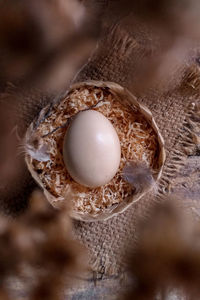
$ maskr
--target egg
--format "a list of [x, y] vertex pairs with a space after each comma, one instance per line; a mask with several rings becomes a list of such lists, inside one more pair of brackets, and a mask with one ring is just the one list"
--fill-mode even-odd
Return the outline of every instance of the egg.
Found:
[[94, 110], [87, 110], [85, 111], [79, 112], [71, 122], [64, 137], [63, 150], [63, 156], [65, 165], [70, 176], [79, 184], [92, 188], [98, 187], [106, 184], [114, 177], [118, 170], [121, 156], [121, 148], [119, 139], [116, 131], [111, 122], [101, 113]]

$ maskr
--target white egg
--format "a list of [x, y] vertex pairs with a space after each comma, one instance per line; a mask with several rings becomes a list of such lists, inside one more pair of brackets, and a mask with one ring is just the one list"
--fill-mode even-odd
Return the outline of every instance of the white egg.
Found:
[[65, 135], [63, 149], [64, 162], [69, 173], [74, 180], [80, 184], [89, 187], [96, 187], [104, 185], [110, 181], [115, 175], [119, 167], [121, 155], [121, 150], [119, 138], [111, 122], [102, 114], [94, 110], [86, 110], [88, 111], [79, 112], [72, 121]]

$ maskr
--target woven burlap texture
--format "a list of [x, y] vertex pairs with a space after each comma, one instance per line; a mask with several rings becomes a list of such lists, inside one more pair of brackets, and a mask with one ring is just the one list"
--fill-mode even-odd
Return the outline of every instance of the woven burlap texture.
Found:
[[[103, 275], [117, 275], [123, 270], [129, 248], [137, 238], [137, 226], [139, 219], [148, 217], [149, 208], [157, 201], [161, 201], [163, 195], [169, 192], [171, 180], [175, 178], [177, 170], [184, 164], [187, 153], [185, 151], [193, 147], [192, 133], [195, 121], [199, 121], [199, 117], [195, 119], [187, 126], [190, 119], [198, 108], [199, 89], [194, 89], [185, 83], [187, 71], [194, 67], [198, 76], [200, 76], [199, 68], [196, 62], [190, 58], [180, 66], [174, 68], [173, 72], [166, 81], [162, 79], [154, 88], [147, 92], [136, 92], [138, 80], [137, 73], [141, 66], [145, 66], [149, 56], [154, 55], [159, 43], [157, 37], [143, 24], [138, 23], [131, 17], [128, 22], [120, 22], [114, 27], [105, 29], [99, 44], [88, 63], [84, 66], [74, 80], [76, 82], [88, 80], [103, 80], [116, 82], [129, 89], [143, 103], [151, 110], [166, 143], [167, 158], [162, 177], [159, 182], [157, 195], [149, 194], [142, 198], [124, 213], [105, 222], [87, 223], [74, 221], [74, 236], [89, 249], [90, 263], [92, 270]], [[10, 104], [16, 112], [17, 123], [22, 136], [30, 123], [42, 108], [54, 99], [26, 88], [26, 94], [11, 85], [0, 97], [0, 105], [4, 105], [5, 102]], [[26, 199], [35, 185], [23, 162], [18, 179], [11, 183], [6, 190], [6, 195], [0, 195], [0, 208], [9, 214], [21, 211], [23, 206], [26, 206]]]
[[[127, 254], [134, 241], [137, 241], [137, 226], [139, 219], [148, 217], [148, 213], [151, 206], [156, 202], [161, 201], [164, 195], [168, 193], [170, 188], [170, 180], [175, 177], [178, 170], [184, 163], [186, 156], [186, 149], [192, 148], [192, 128], [188, 129], [188, 121], [193, 114], [198, 100], [198, 93], [191, 88], [184, 82], [188, 67], [188, 64], [192, 62], [191, 57], [188, 61], [183, 63], [182, 67], [175, 68], [172, 75], [173, 83], [165, 86], [166, 90], [152, 89], [145, 93], [139, 92], [138, 99], [150, 109], [164, 138], [167, 155], [166, 161], [162, 177], [158, 184], [158, 190], [156, 195], [153, 193], [146, 195], [125, 212], [107, 221], [94, 223], [74, 222], [75, 228], [75, 237], [79, 239], [89, 250], [91, 267], [93, 271], [106, 275], [117, 275], [123, 271], [126, 261]], [[148, 29], [145, 37], [143, 29], [139, 35], [140, 26], [132, 27], [132, 33], [127, 29], [125, 23], [123, 22], [111, 29], [106, 30], [106, 34], [102, 38], [97, 48], [89, 62], [80, 72], [75, 79], [75, 82], [90, 80], [99, 80], [112, 81], [118, 83], [127, 88], [134, 94], [137, 79], [134, 74], [134, 67], [136, 70], [141, 62], [142, 65], [142, 55], [147, 49], [152, 47], [152, 41], [148, 35]]]

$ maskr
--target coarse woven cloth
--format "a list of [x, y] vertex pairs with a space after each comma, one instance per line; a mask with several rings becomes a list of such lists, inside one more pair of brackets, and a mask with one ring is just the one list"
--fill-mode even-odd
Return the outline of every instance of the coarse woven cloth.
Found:
[[[74, 221], [75, 235], [88, 249], [90, 253], [91, 263], [92, 270], [103, 276], [108, 276], [120, 274], [124, 269], [130, 248], [137, 239], [137, 230], [138, 222], [143, 218], [147, 218], [149, 210], [155, 202], [163, 201], [165, 195], [166, 195], [174, 188], [169, 184], [175, 176], [180, 167], [184, 165], [187, 154], [193, 152], [195, 131], [199, 131], [200, 122], [199, 115], [199, 91], [193, 87], [187, 82], [191, 76], [194, 67], [197, 73], [196, 76], [200, 76], [200, 69], [196, 69], [195, 50], [180, 64], [173, 67], [171, 75], [171, 79], [162, 79], [157, 86], [150, 88], [145, 92], [140, 91], [137, 95], [138, 100], [147, 106], [151, 111], [165, 141], [165, 145], [167, 156], [162, 176], [158, 184], [158, 190], [156, 194], [152, 193], [147, 194], [123, 213], [108, 220], [103, 222], [87, 223]], [[133, 16], [129, 16], [112, 28], [106, 29], [93, 56], [76, 77], [75, 82], [90, 80], [96, 80], [113, 81], [127, 88], [135, 95], [138, 83], [136, 72], [149, 56], [153, 56], [157, 43], [157, 37], [142, 24], [134, 21]]]
[[[180, 167], [184, 165], [187, 154], [193, 152], [194, 142], [194, 135], [199, 124], [199, 89], [188, 82], [194, 69], [196, 76], [200, 76], [200, 70], [195, 55], [195, 50], [181, 65], [175, 66], [169, 80], [163, 80], [145, 92], [141, 90], [137, 91], [138, 80], [137, 73], [141, 66], [145, 65], [149, 57], [155, 55], [158, 43], [157, 37], [140, 22], [136, 22], [133, 16], [129, 16], [112, 27], [106, 26], [96, 49], [88, 62], [77, 75], [72, 83], [89, 80], [98, 80], [113, 81], [127, 88], [136, 95], [138, 100], [147, 106], [151, 111], [164, 139], [167, 156], [162, 176], [159, 181], [156, 195], [151, 192], [135, 203], [125, 212], [104, 222], [96, 222], [90, 223], [74, 221], [74, 236], [88, 249], [90, 261], [91, 270], [101, 276], [115, 276], [124, 270], [127, 255], [133, 242], [137, 240], [137, 231], [138, 221], [142, 218], [147, 218], [151, 206], [156, 202], [162, 201], [163, 197], [173, 188], [170, 184]], [[54, 99], [51, 97], [29, 90], [24, 93], [11, 86], [1, 95], [0, 104], [7, 102], [12, 103], [12, 97], [18, 98], [16, 109], [16, 114], [23, 134], [28, 125], [44, 106]], [[21, 206], [26, 206], [26, 197], [35, 186], [33, 181], [24, 164], [18, 179], [12, 186], [12, 190], [8, 189], [7, 195], [1, 196], [0, 205], [6, 213], [20, 212]]]

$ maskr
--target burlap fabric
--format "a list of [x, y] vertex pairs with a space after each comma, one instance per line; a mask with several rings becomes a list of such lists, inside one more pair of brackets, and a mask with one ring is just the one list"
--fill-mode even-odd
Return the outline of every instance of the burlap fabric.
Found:
[[[165, 85], [165, 80], [162, 83], [163, 88], [156, 88], [156, 86], [145, 93], [141, 91], [137, 93], [138, 100], [145, 104], [151, 110], [166, 143], [167, 158], [162, 177], [159, 182], [157, 195], [149, 194], [144, 197], [125, 212], [105, 222], [86, 223], [74, 221], [74, 234], [77, 239], [86, 246], [89, 252], [91, 269], [101, 276], [117, 275], [123, 271], [126, 261], [126, 255], [129, 250], [129, 246], [137, 239], [137, 225], [139, 220], [148, 216], [149, 209], [156, 201], [160, 201], [165, 194], [169, 192], [171, 180], [175, 177], [178, 168], [182, 166], [187, 155], [186, 151], [191, 150], [193, 146], [193, 134], [200, 118], [193, 115], [199, 113], [198, 108], [199, 91], [187, 84], [187, 70], [194, 66], [200, 75], [196, 60], [190, 57], [187, 61], [184, 61], [182, 66], [175, 67], [171, 76], [172, 79], [170, 84]], [[127, 26], [127, 22], [122, 22], [115, 27], [106, 29], [96, 49], [87, 65], [85, 65], [73, 81], [100, 80], [113, 81], [127, 87], [134, 94], [136, 94], [137, 78], [137, 71], [142, 63], [144, 66], [148, 57], [155, 54], [154, 50], [157, 46], [157, 39], [145, 26], [133, 22], [132, 26]], [[17, 111], [19, 122], [22, 122], [22, 133], [27, 125], [39, 111], [43, 106], [50, 102], [52, 98], [35, 94], [31, 97], [26, 95], [22, 95], [20, 91]], [[7, 211], [20, 210], [20, 206], [24, 203], [22, 195], [26, 195], [25, 191], [30, 191], [34, 185], [24, 166], [24, 170], [19, 178], [16, 191], [14, 197], [1, 198], [1, 205]], [[18, 92], [14, 88], [14, 91], [8, 91], [2, 96], [3, 101], [8, 101], [14, 95], [16, 96]], [[13, 199], [12, 205], [5, 199]], [[128, 22], [133, 21], [131, 16]]]
[[[162, 177], [158, 184], [158, 191], [156, 195], [151, 193], [143, 197], [140, 201], [135, 203], [125, 212], [107, 221], [93, 223], [75, 222], [75, 235], [88, 249], [90, 254], [92, 270], [103, 275], [116, 275], [122, 272], [126, 259], [129, 248], [137, 238], [137, 227], [138, 221], [142, 218], [148, 217], [148, 212], [150, 208], [155, 202], [162, 201], [163, 196], [168, 193], [171, 188], [170, 182], [176, 175], [177, 170], [183, 165], [188, 151], [192, 151], [194, 144], [193, 135], [195, 131], [195, 127], [199, 125], [199, 116], [197, 119], [199, 99], [199, 92], [187, 84], [187, 73], [195, 63], [195, 57], [190, 56], [182, 65], [175, 67], [171, 75], [172, 80], [172, 84], [168, 82], [162, 82], [163, 88], [155, 87], [149, 90], [145, 93], [138, 94], [138, 99], [150, 109], [164, 138], [166, 145], [167, 158]], [[148, 49], [156, 46], [156, 41], [152, 39], [148, 30], [145, 31], [143, 25], [132, 26], [132, 32], [127, 27], [127, 22], [123, 21], [114, 28], [108, 30], [99, 43], [98, 47], [89, 62], [81, 71], [74, 81], [83, 81], [89, 79], [97, 80], [114, 81], [128, 88], [135, 95], [138, 75], [133, 71], [138, 69], [143, 60], [145, 61], [144, 53], [148, 51], [147, 55], [153, 55], [152, 50], [149, 54]], [[194, 116], [196, 113], [196, 120]], [[189, 121], [193, 119], [192, 123]]]

